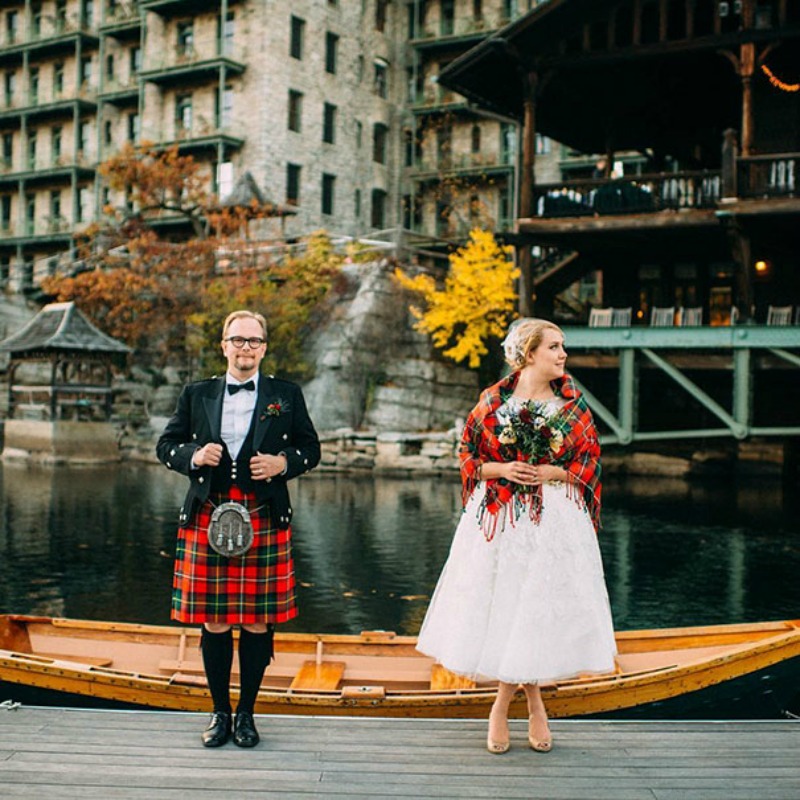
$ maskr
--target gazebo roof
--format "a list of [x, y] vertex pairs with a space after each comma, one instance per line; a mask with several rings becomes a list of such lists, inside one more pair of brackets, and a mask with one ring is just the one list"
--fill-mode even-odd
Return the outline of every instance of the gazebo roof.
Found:
[[258, 185], [250, 171], [246, 171], [239, 176], [230, 193], [220, 200], [220, 208], [240, 208], [272, 206], [271, 216], [284, 216], [296, 214], [296, 210], [274, 203], [268, 199], [265, 193]]
[[9, 352], [12, 356], [39, 353], [55, 353], [60, 352], [106, 354], [119, 355], [129, 353], [131, 348], [97, 329], [72, 302], [49, 303], [17, 333], [0, 342], [0, 351]]

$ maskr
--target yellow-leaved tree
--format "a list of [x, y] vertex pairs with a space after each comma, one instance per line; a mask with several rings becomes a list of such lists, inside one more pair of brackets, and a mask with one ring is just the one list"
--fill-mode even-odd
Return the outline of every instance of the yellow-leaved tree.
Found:
[[411, 305], [411, 313], [417, 318], [416, 329], [431, 335], [434, 345], [455, 362], [467, 361], [470, 368], [477, 368], [488, 351], [486, 343], [490, 338], [503, 336], [510, 316], [515, 312], [517, 298], [513, 283], [519, 274], [510, 257], [513, 248], [501, 246], [490, 231], [475, 229], [470, 232], [469, 242], [449, 256], [450, 268], [442, 289], [438, 288], [433, 276], [422, 274], [411, 277], [398, 267], [394, 274], [402, 286], [420, 295], [425, 304], [425, 309]]

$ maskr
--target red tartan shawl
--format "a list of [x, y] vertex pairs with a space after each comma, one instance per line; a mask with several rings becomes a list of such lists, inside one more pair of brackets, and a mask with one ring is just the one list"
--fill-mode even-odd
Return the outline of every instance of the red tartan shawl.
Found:
[[[563, 378], [550, 382], [555, 394], [566, 401], [558, 413], [566, 431], [562, 448], [539, 463], [553, 463], [568, 472], [567, 494], [587, 508], [596, 531], [600, 528], [601, 487], [600, 446], [591, 411], [569, 375], [565, 374]], [[468, 418], [463, 431], [459, 452], [462, 482], [462, 499], [464, 507], [478, 483], [478, 468], [481, 463], [526, 459], [515, 446], [503, 444], [497, 439], [502, 427], [495, 413], [514, 392], [520, 372], [514, 372], [484, 391]], [[479, 518], [487, 538], [492, 539], [501, 511], [513, 511], [512, 523], [526, 507], [531, 518], [536, 521], [540, 519], [542, 504], [541, 486], [526, 487], [501, 479], [485, 480], [486, 488]]]

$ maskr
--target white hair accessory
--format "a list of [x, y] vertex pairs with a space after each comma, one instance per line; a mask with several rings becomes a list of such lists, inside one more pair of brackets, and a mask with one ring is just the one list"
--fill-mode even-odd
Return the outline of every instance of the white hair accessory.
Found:
[[512, 323], [505, 338], [501, 344], [503, 348], [506, 361], [510, 364], [514, 364], [521, 363], [525, 358], [524, 347], [528, 338], [520, 336], [520, 323], [532, 321], [532, 318], [519, 318]]

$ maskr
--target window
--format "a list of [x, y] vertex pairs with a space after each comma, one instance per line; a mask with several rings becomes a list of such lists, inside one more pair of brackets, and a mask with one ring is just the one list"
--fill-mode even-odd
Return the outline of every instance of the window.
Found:
[[288, 103], [288, 129], [299, 133], [301, 129], [302, 111], [302, 105], [303, 93], [295, 90], [289, 90]]
[[506, 164], [512, 164], [516, 157], [516, 147], [517, 143], [515, 126], [508, 123], [501, 123], [500, 135], [501, 141], [501, 163]]
[[374, 90], [377, 95], [383, 98], [387, 98], [388, 84], [388, 62], [382, 59], [376, 59], [374, 63]]
[[387, 8], [389, 0], [376, 0], [375, 15], [375, 29], [379, 32], [384, 32], [386, 26], [387, 16]]
[[31, 67], [29, 75], [30, 99], [31, 104], [37, 104], [39, 100], [39, 88], [40, 82], [39, 67]]
[[37, 3], [31, 6], [31, 27], [32, 35], [37, 38], [41, 35], [42, 29], [42, 7], [41, 3]]
[[222, 93], [221, 103], [219, 87], [215, 88], [215, 116], [217, 128], [224, 128], [230, 125], [232, 121], [233, 99], [233, 87], [230, 85], [226, 85]]
[[355, 132], [356, 146], [359, 150], [362, 146], [363, 136], [363, 122], [356, 120], [355, 125]]
[[323, 125], [323, 131], [322, 138], [323, 142], [333, 144], [335, 143], [335, 129], [337, 110], [336, 106], [327, 102], [324, 104]]
[[482, 0], [473, 0], [472, 7], [473, 5], [473, 16], [474, 20], [478, 21], [482, 20], [483, 16], [483, 5]]
[[335, 74], [337, 70], [337, 56], [339, 36], [330, 32], [326, 32], [325, 49], [325, 71], [331, 74]]
[[373, 127], [373, 161], [383, 164], [386, 164], [386, 158], [388, 131], [387, 126], [381, 123], [376, 123]]
[[26, 206], [26, 233], [31, 236], [35, 231], [36, 207], [36, 196], [32, 194], [27, 194], [25, 198]]
[[19, 30], [19, 13], [15, 10], [7, 12], [6, 19], [6, 43], [9, 44], [16, 42]]
[[65, 29], [67, 18], [67, 0], [56, 0], [55, 9], [55, 14], [56, 32], [61, 33]]
[[3, 195], [0, 199], [0, 227], [4, 232], [10, 230], [11, 224], [11, 203], [12, 199], [10, 195]]
[[406, 167], [410, 167], [414, 165], [415, 146], [414, 148], [415, 140], [414, 131], [407, 129], [403, 131], [404, 143], [404, 164]]
[[137, 46], [130, 48], [129, 63], [129, 68], [131, 76], [137, 75], [141, 68], [141, 48]]
[[287, 163], [286, 186], [286, 200], [287, 204], [295, 205], [299, 205], [300, 197], [300, 190], [301, 166], [293, 163]]
[[291, 16], [290, 31], [290, 56], [301, 61], [303, 56], [305, 21], [301, 18], [295, 16]]
[[28, 136], [28, 148], [27, 152], [28, 160], [28, 169], [36, 169], [37, 134], [35, 130], [33, 131], [29, 131]]
[[218, 35], [218, 46], [220, 54], [230, 56], [234, 51], [235, 16], [233, 11], [228, 11], [223, 25], [221, 14], [217, 19]]
[[455, 29], [455, 0], [441, 0], [440, 33], [444, 36], [453, 34]]
[[327, 173], [323, 173], [322, 178], [322, 197], [321, 210], [323, 215], [332, 215], [334, 212], [334, 196], [336, 176]]
[[535, 140], [535, 151], [537, 155], [549, 154], [551, 151], [551, 140], [547, 137], [539, 133], [536, 133]]
[[2, 160], [4, 166], [9, 167], [13, 165], [13, 148], [14, 136], [13, 132], [4, 132], [2, 135]]
[[385, 226], [386, 204], [387, 193], [379, 189], [373, 189], [371, 200], [371, 227], [382, 230]]
[[437, 162], [439, 167], [448, 168], [452, 166], [452, 129], [447, 125], [443, 124], [436, 130]]
[[354, 215], [356, 219], [360, 219], [362, 211], [361, 210], [361, 197], [362, 197], [360, 189], [356, 189], [354, 193]]
[[234, 180], [233, 163], [229, 161], [225, 161], [216, 165], [213, 172], [214, 176], [214, 192], [221, 197], [226, 197], [232, 192], [234, 184]]
[[515, 18], [518, 13], [518, 4], [517, 0], [503, 0], [502, 21], [506, 22]]
[[13, 72], [8, 72], [5, 74], [4, 85], [5, 105], [10, 107], [13, 103], [16, 88], [16, 74]]
[[104, 123], [104, 142], [107, 146], [112, 144], [113, 138], [113, 126], [111, 120], [106, 120]]
[[176, 130], [178, 134], [190, 132], [192, 127], [192, 95], [177, 95], [175, 103], [175, 114]]
[[52, 129], [51, 138], [51, 151], [54, 164], [58, 162], [62, 154], [62, 145], [63, 129], [61, 126], [57, 126]]
[[85, 222], [89, 220], [91, 216], [91, 194], [89, 188], [84, 186], [78, 188], [77, 221], [78, 222]]
[[92, 125], [88, 122], [81, 122], [78, 131], [78, 149], [80, 155], [87, 155], [90, 149], [90, 139], [92, 131]]
[[480, 126], [476, 124], [472, 126], [471, 133], [471, 152], [475, 154], [479, 153], [481, 149], [481, 130]]
[[363, 81], [365, 72], [365, 65], [366, 61], [363, 54], [359, 54], [357, 58], [357, 62], [356, 79], [359, 84]]
[[86, 86], [91, 82], [92, 74], [92, 60], [91, 56], [81, 58], [81, 66], [80, 73], [82, 86]]
[[140, 118], [138, 113], [134, 112], [127, 115], [127, 140], [132, 143], [138, 143], [140, 139]]
[[185, 20], [177, 23], [177, 51], [179, 56], [191, 56], [193, 53], [193, 42], [194, 38], [193, 29], [193, 20]]
[[81, 7], [81, 20], [86, 27], [91, 27], [93, 23], [94, 13], [94, 0], [83, 0]]
[[114, 57], [113, 53], [106, 56], [106, 69], [105, 73], [107, 81], [113, 81], [115, 72]]
[[53, 81], [54, 95], [58, 97], [63, 94], [64, 88], [64, 62], [58, 62], [54, 64]]
[[60, 227], [61, 207], [61, 190], [53, 190], [50, 194], [50, 230], [56, 230]]

